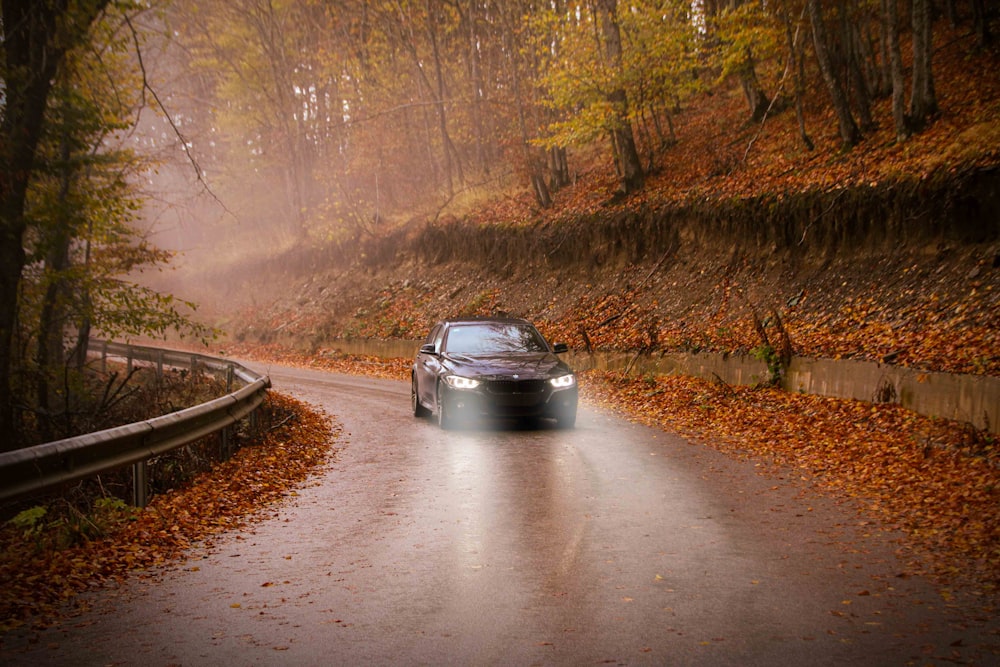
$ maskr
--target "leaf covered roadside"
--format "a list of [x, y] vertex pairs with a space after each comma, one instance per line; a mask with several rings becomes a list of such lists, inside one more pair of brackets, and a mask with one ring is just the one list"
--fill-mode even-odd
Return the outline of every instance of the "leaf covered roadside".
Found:
[[587, 372], [581, 385], [585, 399], [642, 423], [678, 433], [741, 459], [752, 459], [802, 481], [833, 497], [857, 501], [863, 520], [887, 530], [897, 529], [906, 534], [900, 548], [909, 574], [929, 574], [946, 586], [962, 586], [988, 598], [1000, 593], [1000, 448], [994, 437], [957, 422], [927, 418], [898, 406], [791, 393], [772, 388], [734, 387], [722, 383], [677, 376], [636, 378], [610, 372]]
[[118, 516], [98, 535], [67, 548], [57, 548], [52, 534], [39, 533], [28, 535], [11, 523], [0, 524], [0, 634], [29, 623], [38, 628], [56, 623], [65, 614], [84, 610], [87, 603], [78, 594], [124, 578], [130, 571], [145, 571], [178, 559], [193, 543], [211, 544], [212, 536], [244, 525], [283, 497], [296, 494], [294, 489], [328, 460], [340, 429], [332, 419], [303, 403], [271, 391], [262, 408], [261, 421], [270, 425], [254, 444], [239, 449], [233, 457], [194, 479], [190, 485], [153, 497], [149, 506], [141, 510], [120, 506], [115, 509]]

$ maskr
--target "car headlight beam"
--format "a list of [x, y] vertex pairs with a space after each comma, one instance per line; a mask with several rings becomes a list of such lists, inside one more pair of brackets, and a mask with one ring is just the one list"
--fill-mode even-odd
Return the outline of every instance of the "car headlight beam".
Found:
[[549, 382], [554, 388], [563, 389], [574, 386], [576, 382], [574, 374], [569, 374], [550, 379]]
[[481, 383], [477, 380], [455, 375], [448, 375], [444, 377], [445, 382], [451, 387], [455, 389], [467, 390], [476, 388]]

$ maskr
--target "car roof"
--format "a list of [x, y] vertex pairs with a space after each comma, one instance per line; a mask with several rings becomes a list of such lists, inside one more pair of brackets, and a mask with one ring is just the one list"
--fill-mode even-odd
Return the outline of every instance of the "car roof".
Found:
[[450, 326], [460, 324], [492, 323], [507, 324], [519, 324], [532, 325], [528, 320], [520, 318], [504, 317], [473, 317], [458, 317], [445, 319], [439, 323], [445, 326]]

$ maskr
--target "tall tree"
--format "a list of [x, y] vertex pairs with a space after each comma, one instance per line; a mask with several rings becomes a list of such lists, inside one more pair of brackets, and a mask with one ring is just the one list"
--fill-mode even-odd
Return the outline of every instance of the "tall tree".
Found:
[[923, 128], [932, 116], [938, 114], [938, 108], [932, 70], [932, 8], [930, 0], [912, 0], [912, 42], [913, 54], [911, 98], [909, 112], [911, 127], [916, 130]]
[[813, 34], [814, 47], [818, 64], [832, 101], [838, 122], [841, 139], [844, 146], [848, 148], [855, 146], [861, 139], [861, 133], [851, 111], [841, 76], [834, 62], [822, 8], [819, 0], [807, 0], [807, 7]]
[[[656, 135], [661, 149], [673, 146], [677, 140], [673, 119], [681, 100], [686, 99], [703, 88], [701, 79], [691, 75], [699, 69], [697, 44], [699, 36], [690, 18], [690, 4], [673, 0], [646, 0], [629, 3], [629, 11], [621, 14], [621, 29], [626, 47], [624, 57], [630, 105], [643, 113], [643, 125], [652, 125], [646, 132], [646, 136]], [[650, 138], [647, 142], [652, 146], [655, 142]], [[662, 122], [667, 124], [666, 132], [662, 126]]]
[[[536, 139], [535, 130], [539, 123], [531, 121], [537, 110], [531, 100], [532, 62], [525, 54], [534, 53], [532, 49], [521, 48], [519, 43], [522, 39], [525, 28], [523, 24], [523, 8], [513, 3], [504, 3], [500, 9], [499, 16], [502, 23], [501, 37], [503, 45], [504, 61], [507, 70], [506, 76], [513, 94], [513, 106], [516, 111], [515, 119], [522, 171], [526, 176], [536, 203], [539, 207], [546, 208], [552, 205], [552, 188], [545, 178], [543, 158], [546, 149], [531, 143]], [[543, 36], [536, 48], [544, 52], [559, 49]], [[561, 147], [553, 144], [549, 151], [560, 151]], [[542, 35], [547, 35], [547, 31], [542, 31]]]
[[786, 44], [788, 52], [789, 66], [793, 76], [794, 98], [794, 105], [800, 137], [808, 151], [814, 150], [815, 146], [806, 128], [803, 106], [803, 100], [805, 93], [804, 57], [799, 38], [802, 17], [797, 21], [794, 30], [789, 8], [784, 3], [780, 8], [781, 19], [785, 28]]
[[846, 81], [846, 89], [853, 92], [854, 106], [857, 111], [861, 132], [868, 132], [874, 129], [875, 125], [871, 109], [872, 93], [862, 47], [863, 41], [860, 28], [862, 21], [862, 14], [856, 0], [840, 0], [838, 8], [840, 27], [840, 49], [843, 53], [842, 58]]
[[776, 52], [779, 41], [778, 25], [772, 21], [772, 13], [765, 8], [765, 4], [743, 0], [726, 0], [718, 3], [710, 3], [707, 8], [713, 13], [708, 16], [708, 27], [714, 29], [715, 46], [720, 52], [722, 77], [735, 77], [739, 82], [749, 109], [751, 119], [758, 122], [762, 119], [769, 105], [769, 99], [758, 76], [758, 64], [761, 58], [769, 58]]
[[993, 43], [993, 34], [990, 29], [989, 22], [989, 13], [986, 0], [971, 0], [973, 15], [974, 30], [977, 37], [977, 41], [979, 48], [984, 49]]
[[622, 78], [624, 74], [622, 42], [618, 18], [618, 0], [597, 0], [597, 9], [607, 65], [611, 70], [611, 87], [606, 93], [606, 98], [610, 105], [611, 134], [617, 160], [620, 179], [620, 189], [625, 195], [641, 188], [644, 180], [644, 174], [634, 137], [631, 124], [629, 102]]
[[17, 320], [18, 291], [25, 262], [24, 237], [27, 226], [25, 206], [28, 189], [34, 169], [36, 152], [45, 124], [47, 106], [53, 83], [68, 51], [79, 47], [86, 42], [90, 26], [102, 13], [111, 0], [84, 0], [74, 3], [63, 0], [30, 1], [18, 0], [1, 0], [2, 20], [0, 24], [2, 35], [4, 89], [2, 116], [0, 120], [0, 433], [14, 433], [14, 410], [11, 379], [14, 332]]
[[911, 133], [910, 123], [906, 112], [905, 99], [905, 81], [899, 35], [899, 25], [898, 0], [881, 0], [882, 20], [891, 85], [891, 104], [897, 141], [903, 141], [909, 137]]

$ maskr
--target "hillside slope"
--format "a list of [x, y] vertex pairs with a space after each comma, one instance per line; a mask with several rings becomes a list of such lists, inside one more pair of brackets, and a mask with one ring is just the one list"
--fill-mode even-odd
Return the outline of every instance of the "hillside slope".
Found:
[[[266, 303], [245, 309], [231, 325], [235, 338], [259, 342], [279, 340], [304, 348], [325, 347], [339, 337], [421, 338], [435, 319], [454, 314], [509, 314], [537, 320], [550, 337], [565, 340], [578, 349], [748, 351], [762, 345], [761, 331], [774, 345], [783, 326], [797, 355], [876, 359], [934, 370], [1000, 375], [1000, 255], [998, 170], [979, 171], [963, 185], [955, 179], [941, 185], [980, 203], [976, 211], [950, 205], [922, 216], [931, 204], [914, 201], [900, 203], [897, 226], [884, 217], [882, 193], [857, 210], [842, 237], [802, 243], [813, 234], [808, 213], [792, 225], [790, 216], [749, 215], [741, 225], [715, 225], [658, 211], [607, 216], [554, 225], [487, 227], [465, 222], [425, 227], [418, 233], [369, 245], [366, 254], [342, 269], [343, 254], [302, 253], [254, 274], [262, 282], [287, 288]], [[808, 209], [825, 207], [839, 196], [831, 193]]]
[[[746, 124], [739, 94], [704, 96], [676, 116], [678, 143], [660, 155], [643, 191], [624, 200], [616, 196], [617, 180], [600, 159], [570, 158], [579, 169], [575, 183], [557, 194], [555, 206], [539, 211], [527, 193], [497, 198], [461, 215], [439, 210], [361, 242], [315, 248], [300, 247], [257, 264], [217, 268], [191, 281], [228, 286], [211, 310], [233, 338], [257, 342], [279, 340], [307, 349], [321, 348], [342, 337], [421, 338], [436, 318], [459, 313], [505, 313], [535, 319], [552, 336], [579, 348], [748, 351], [781, 338], [779, 320], [798, 355], [879, 359], [928, 369], [1000, 375], [1000, 79], [994, 76], [1000, 53], [969, 51], [967, 41], [942, 31], [936, 62], [942, 115], [929, 129], [904, 144], [894, 142], [888, 99], [875, 108], [877, 127], [856, 150], [843, 154], [829, 110], [818, 104], [805, 110], [817, 149], [808, 153], [799, 142], [794, 114], [789, 110], [769, 116], [763, 124]], [[739, 141], [722, 144], [723, 129], [743, 126]]]

